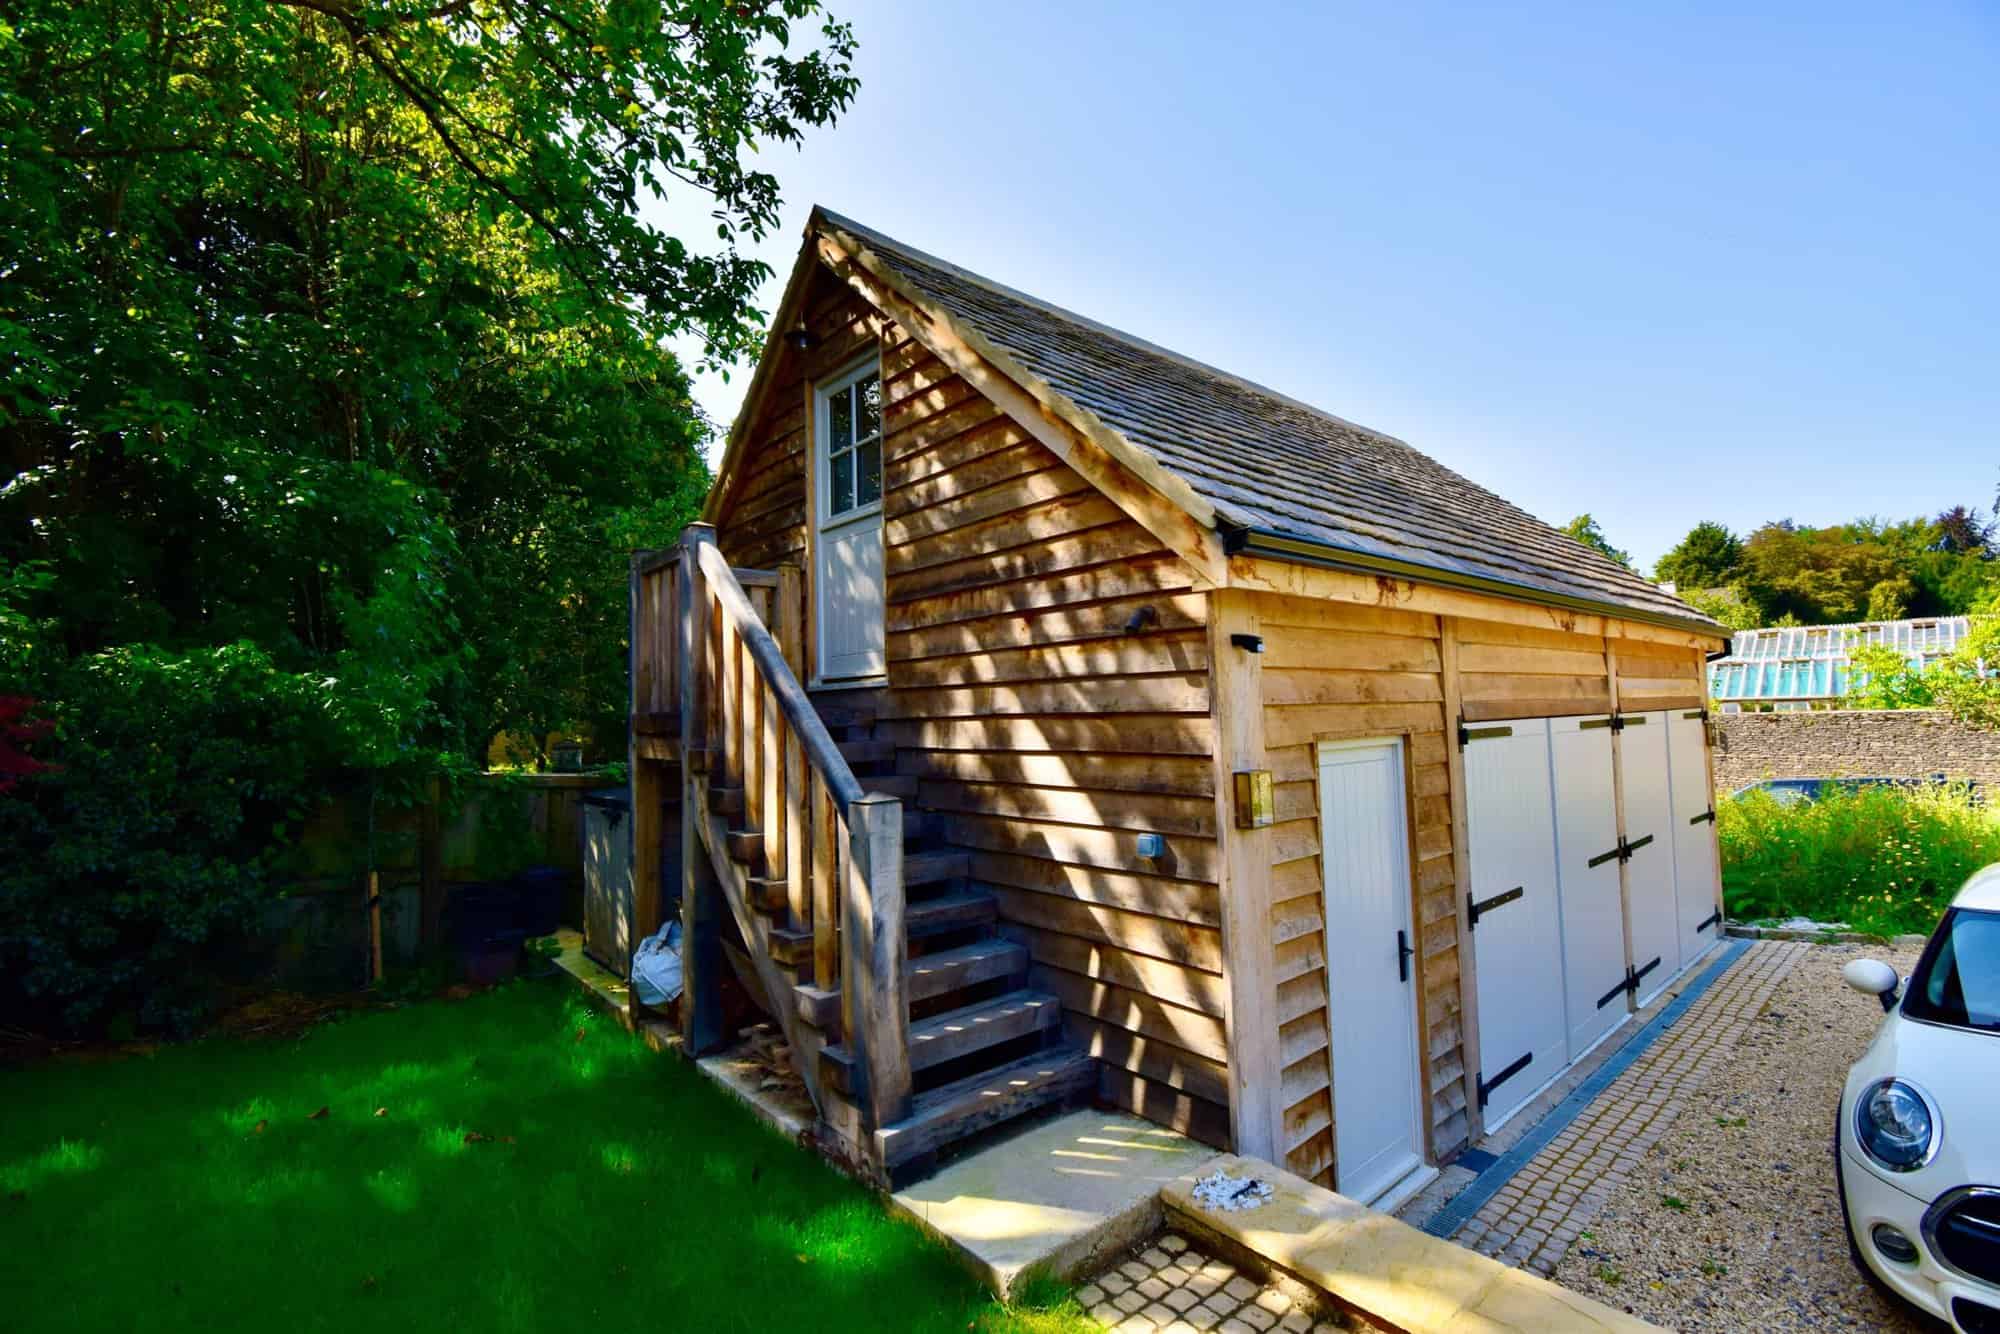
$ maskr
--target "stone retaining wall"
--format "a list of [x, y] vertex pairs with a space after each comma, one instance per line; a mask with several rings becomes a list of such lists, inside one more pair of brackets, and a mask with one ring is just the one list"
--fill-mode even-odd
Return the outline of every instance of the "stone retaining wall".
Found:
[[1844, 710], [1819, 712], [1718, 714], [1715, 750], [1715, 780], [1718, 791], [1724, 794], [1767, 777], [1881, 776], [1923, 778], [1939, 774], [1986, 783], [2000, 783], [2000, 735], [1971, 729], [1934, 710]]

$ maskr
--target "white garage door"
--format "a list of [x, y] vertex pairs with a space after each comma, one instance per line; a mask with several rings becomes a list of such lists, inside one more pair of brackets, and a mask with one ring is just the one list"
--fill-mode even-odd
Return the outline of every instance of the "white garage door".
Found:
[[1682, 965], [1680, 918], [1676, 895], [1675, 831], [1670, 787], [1667, 714], [1662, 711], [1625, 715], [1619, 750], [1628, 855], [1627, 894], [1633, 965], [1638, 974], [1637, 1001], [1643, 1006], [1680, 972]]
[[1612, 762], [1609, 718], [1554, 718], [1550, 723], [1556, 797], [1558, 857], [1569, 1060], [1579, 1058], [1627, 1017], [1623, 991], [1618, 989], [1626, 967], [1623, 911], [1618, 870], [1615, 796], [1610, 780]]
[[1548, 721], [1535, 719], [1473, 727], [1465, 753], [1471, 898], [1481, 1060], [1480, 1080], [1487, 1127], [1497, 1126], [1567, 1064], [1561, 948], [1561, 912], [1556, 870]]
[[1702, 711], [1670, 711], [1667, 726], [1675, 840], [1676, 890], [1681, 947], [1684, 960], [1691, 963], [1715, 943], [1720, 934], [1719, 893], [1716, 874], [1714, 814], [1706, 754], [1706, 723]]

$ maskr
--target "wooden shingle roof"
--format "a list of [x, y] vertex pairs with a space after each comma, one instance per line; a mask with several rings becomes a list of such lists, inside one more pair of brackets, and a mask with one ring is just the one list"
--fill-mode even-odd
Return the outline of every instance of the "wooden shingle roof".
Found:
[[859, 246], [914, 302], [971, 331], [1192, 490], [1195, 516], [1218, 527], [1230, 549], [1478, 587], [1531, 600], [1585, 607], [1708, 630], [1714, 623], [1639, 575], [1582, 545], [1403, 442], [989, 280], [831, 212], [816, 209], [809, 230], [837, 237], [848, 248]]

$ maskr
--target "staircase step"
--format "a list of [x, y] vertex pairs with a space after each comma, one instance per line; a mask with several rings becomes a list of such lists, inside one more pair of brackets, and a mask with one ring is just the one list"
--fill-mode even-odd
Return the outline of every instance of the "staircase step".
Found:
[[1080, 1050], [1066, 1047], [1044, 1051], [915, 1096], [909, 1117], [876, 1130], [876, 1147], [885, 1165], [892, 1167], [1027, 1112], [1083, 1094], [1095, 1088], [1098, 1075], [1097, 1061]]
[[734, 816], [742, 814], [745, 809], [744, 793], [742, 787], [728, 787], [718, 783], [712, 783], [709, 789], [710, 808], [713, 814]]
[[823, 722], [829, 729], [860, 726], [872, 726], [876, 715], [872, 709], [846, 705], [815, 702], [815, 707]]
[[728, 854], [736, 863], [749, 865], [761, 860], [764, 852], [764, 837], [762, 831], [753, 829], [729, 829], [726, 834]]
[[991, 894], [983, 891], [962, 891], [910, 903], [905, 908], [906, 938], [915, 938], [990, 924], [997, 919], [997, 903]]
[[916, 798], [920, 780], [916, 776], [895, 774], [891, 775], [870, 775], [861, 777], [860, 781], [865, 791], [872, 794], [895, 796], [909, 803]]
[[[1056, 1027], [1060, 1021], [1060, 1001], [1046, 993], [1020, 990], [909, 1024], [909, 1060], [913, 1074], [1011, 1040]], [[856, 1085], [853, 1076], [854, 1056], [844, 1043], [821, 1051], [822, 1081], [851, 1095]]]
[[903, 863], [903, 881], [906, 889], [970, 875], [970, 858], [968, 854], [947, 852], [906, 853]]
[[781, 877], [748, 876], [746, 882], [751, 907], [766, 913], [784, 912], [789, 908], [789, 891], [787, 879]]
[[866, 740], [842, 741], [837, 743], [838, 750], [851, 766], [893, 761], [896, 749], [892, 742], [867, 739]]
[[800, 928], [774, 924], [767, 932], [771, 957], [788, 966], [797, 966], [810, 963], [813, 955], [813, 932], [808, 928]]
[[[907, 997], [912, 1001], [932, 999], [975, 984], [1023, 976], [1028, 966], [1028, 952], [1020, 944], [998, 939], [990, 939], [908, 960], [905, 971]], [[837, 1025], [841, 1014], [841, 991], [801, 985], [793, 989], [798, 1013], [806, 1023], [823, 1031]]]
[[970, 986], [1025, 974], [1029, 960], [1027, 949], [1015, 942], [994, 938], [909, 959], [906, 968], [906, 992], [911, 1002], [932, 999]]

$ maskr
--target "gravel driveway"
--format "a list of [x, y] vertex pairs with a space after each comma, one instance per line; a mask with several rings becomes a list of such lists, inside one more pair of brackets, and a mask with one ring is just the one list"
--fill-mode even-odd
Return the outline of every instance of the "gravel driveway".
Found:
[[1934, 1327], [1877, 1295], [1850, 1263], [1830, 1153], [1832, 1123], [1847, 1068], [1866, 1045], [1882, 1017], [1877, 1004], [1844, 985], [1839, 969], [1856, 956], [1880, 957], [1907, 974], [1918, 951], [1823, 945], [1801, 959], [1699, 1100], [1681, 1115], [1556, 1268], [1555, 1281], [1663, 1325], [1684, 1330], [1930, 1330]]

